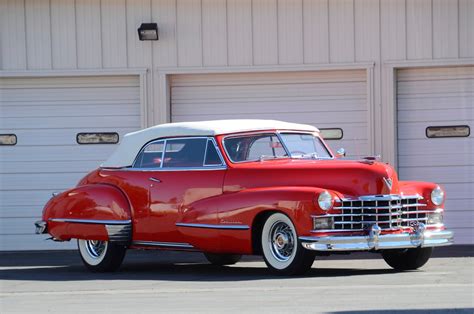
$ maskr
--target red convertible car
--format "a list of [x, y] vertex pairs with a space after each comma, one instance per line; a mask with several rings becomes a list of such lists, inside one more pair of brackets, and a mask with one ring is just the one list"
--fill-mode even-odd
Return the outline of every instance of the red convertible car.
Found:
[[433, 247], [452, 244], [453, 235], [443, 224], [445, 191], [435, 183], [399, 181], [393, 168], [372, 158], [350, 160], [333, 154], [320, 135], [318, 129], [312, 126], [267, 120], [223, 120], [217, 121], [162, 124], [126, 135], [117, 149], [106, 162], [83, 178], [76, 187], [54, 196], [45, 206], [42, 220], [36, 223], [36, 233], [49, 233], [56, 242], [77, 239], [79, 251], [85, 266], [93, 271], [114, 271], [120, 266], [127, 249], [149, 249], [202, 251], [210, 262], [217, 265], [235, 264], [245, 254], [262, 255], [268, 267], [276, 273], [287, 275], [300, 274], [310, 269], [316, 255], [360, 251], [379, 252], [391, 267], [400, 270], [416, 269], [425, 264], [431, 256]]

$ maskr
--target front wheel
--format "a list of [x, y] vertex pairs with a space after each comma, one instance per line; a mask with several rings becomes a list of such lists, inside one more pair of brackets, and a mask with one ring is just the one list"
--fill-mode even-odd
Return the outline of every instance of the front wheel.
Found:
[[315, 253], [305, 249], [300, 245], [294, 225], [289, 217], [281, 213], [274, 213], [267, 218], [263, 227], [261, 237], [261, 243], [263, 255], [266, 265], [274, 272], [281, 275], [297, 275], [306, 273], [311, 267], [315, 258]]
[[83, 262], [88, 269], [94, 272], [112, 272], [117, 270], [120, 266], [124, 258], [126, 250], [126, 246], [121, 246], [107, 241], [91, 240], [84, 240], [78, 239], [78, 246], [80, 255]]
[[419, 268], [426, 264], [430, 258], [434, 248], [428, 247], [426, 248], [419, 248], [396, 250], [387, 250], [382, 252], [382, 256], [388, 265], [397, 270], [414, 270]]

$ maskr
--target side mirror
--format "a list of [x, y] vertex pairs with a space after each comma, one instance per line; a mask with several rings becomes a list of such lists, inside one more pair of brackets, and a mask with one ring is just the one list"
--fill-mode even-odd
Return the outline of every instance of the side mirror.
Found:
[[341, 158], [346, 156], [346, 152], [344, 148], [341, 148], [336, 151], [336, 156], [337, 158]]

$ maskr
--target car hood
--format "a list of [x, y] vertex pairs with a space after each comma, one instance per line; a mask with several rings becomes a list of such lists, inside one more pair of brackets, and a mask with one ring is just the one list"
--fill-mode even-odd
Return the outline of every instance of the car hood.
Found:
[[296, 186], [317, 187], [335, 191], [346, 197], [352, 197], [366, 195], [389, 194], [399, 194], [398, 178], [394, 169], [389, 164], [368, 160], [310, 160], [282, 159], [238, 164], [228, 169], [223, 190], [228, 192], [254, 188], [267, 187]]

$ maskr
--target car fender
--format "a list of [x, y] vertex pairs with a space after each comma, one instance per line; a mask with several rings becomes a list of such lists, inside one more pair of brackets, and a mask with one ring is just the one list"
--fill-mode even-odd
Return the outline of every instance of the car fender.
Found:
[[[212, 213], [218, 213], [214, 224], [218, 232], [219, 244], [216, 243], [219, 252], [237, 252], [243, 254], [252, 254], [252, 230], [255, 226], [257, 217], [263, 214], [273, 212], [281, 212], [289, 216], [295, 225], [296, 230], [299, 235], [307, 235], [312, 228], [312, 222], [311, 215], [320, 213], [320, 209], [315, 204], [317, 197], [324, 189], [312, 187], [270, 187], [264, 188], [245, 189], [237, 192], [225, 193], [219, 196], [192, 204], [183, 215], [179, 225], [184, 226], [179, 230], [189, 238], [191, 243], [204, 233], [198, 231], [200, 225], [206, 226], [201, 221]], [[201, 243], [205, 245], [210, 244], [202, 239]], [[186, 229], [186, 225], [195, 227]]]
[[76, 187], [61, 193], [51, 199], [45, 206], [43, 212], [43, 219], [47, 224], [47, 231], [55, 240], [69, 240], [73, 238], [92, 240], [100, 240], [118, 242], [129, 242], [131, 235], [131, 209], [129, 201], [123, 192], [115, 186], [103, 184], [90, 184]]

